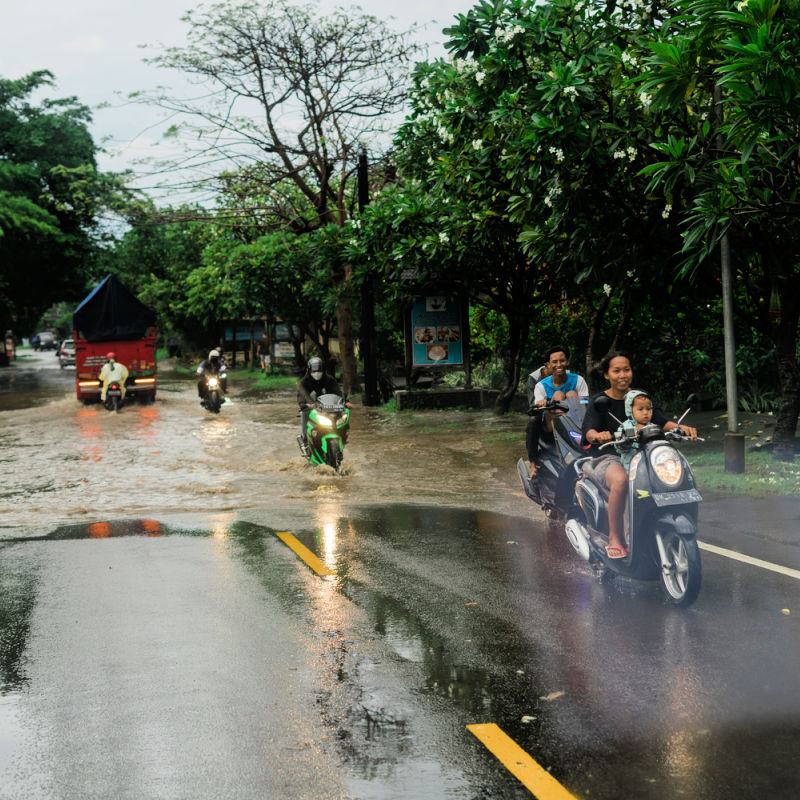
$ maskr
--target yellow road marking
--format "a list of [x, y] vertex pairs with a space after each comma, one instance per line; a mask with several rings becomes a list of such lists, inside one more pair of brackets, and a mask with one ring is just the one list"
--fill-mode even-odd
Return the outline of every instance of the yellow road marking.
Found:
[[291, 549], [310, 567], [319, 575], [323, 577], [336, 574], [324, 564], [317, 556], [290, 533], [285, 532], [276, 532], [276, 536], [279, 538]]
[[746, 555], [740, 553], [703, 542], [698, 541], [698, 545], [701, 549], [745, 563], [756, 566], [781, 574], [800, 580], [800, 571], [792, 568], [786, 567]]
[[498, 726], [492, 723], [467, 725], [467, 729], [476, 736], [493, 755], [539, 800], [576, 800], [575, 796], [569, 792]]

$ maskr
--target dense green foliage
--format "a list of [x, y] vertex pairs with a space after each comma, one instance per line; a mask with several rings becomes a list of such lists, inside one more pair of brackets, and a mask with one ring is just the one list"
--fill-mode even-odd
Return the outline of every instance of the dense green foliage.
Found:
[[41, 101], [38, 105], [31, 102], [31, 95], [52, 84], [52, 74], [40, 70], [18, 80], [0, 79], [0, 265], [0, 315], [7, 328], [13, 328], [19, 336], [31, 333], [43, 311], [55, 301], [80, 298], [84, 292], [87, 270], [97, 253], [94, 235], [97, 209], [111, 190], [110, 183], [97, 174], [95, 160], [96, 148], [87, 127], [90, 120], [89, 110], [74, 98]]

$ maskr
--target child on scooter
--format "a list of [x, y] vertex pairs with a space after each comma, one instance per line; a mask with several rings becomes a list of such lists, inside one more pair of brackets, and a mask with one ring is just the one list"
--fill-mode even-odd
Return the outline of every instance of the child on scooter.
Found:
[[630, 434], [634, 434], [651, 422], [653, 414], [652, 400], [646, 392], [639, 390], [629, 390], [625, 396], [625, 406], [626, 418], [622, 425], [623, 438], [620, 443], [614, 445], [619, 454], [624, 468], [628, 472], [634, 455], [639, 448], [638, 439], [630, 439]]

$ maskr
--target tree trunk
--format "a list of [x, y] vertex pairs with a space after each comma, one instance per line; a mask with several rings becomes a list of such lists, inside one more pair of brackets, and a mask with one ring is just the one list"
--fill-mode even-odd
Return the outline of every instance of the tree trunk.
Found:
[[529, 327], [527, 323], [509, 318], [509, 328], [508, 355], [504, 365], [504, 384], [497, 398], [493, 409], [495, 413], [501, 415], [507, 413], [518, 386], [521, 372], [521, 362], [523, 341], [527, 338]]
[[[360, 391], [355, 353], [353, 327], [353, 320], [352, 299], [348, 291], [339, 301], [337, 312], [337, 329], [341, 367], [342, 387], [345, 393], [350, 394]], [[345, 269], [345, 283], [349, 284], [352, 271], [349, 265]]]
[[[600, 331], [610, 300], [610, 296], [605, 296], [598, 305], [594, 307], [590, 321], [586, 353], [586, 366], [585, 379], [592, 393], [599, 392], [602, 387], [602, 375], [599, 375], [599, 365], [608, 350], [604, 350], [602, 355], [599, 351], [600, 343]], [[587, 308], [592, 308], [591, 297], [584, 292], [584, 297]]]
[[776, 426], [773, 438], [773, 459], [780, 461], [793, 461], [795, 453], [795, 437], [800, 411], [800, 368], [798, 364], [797, 349], [798, 323], [800, 319], [800, 300], [798, 296], [796, 286], [789, 286], [787, 282], [782, 282], [779, 289], [780, 307], [780, 317], [775, 326], [776, 362], [781, 388], [782, 403], [776, 420]]

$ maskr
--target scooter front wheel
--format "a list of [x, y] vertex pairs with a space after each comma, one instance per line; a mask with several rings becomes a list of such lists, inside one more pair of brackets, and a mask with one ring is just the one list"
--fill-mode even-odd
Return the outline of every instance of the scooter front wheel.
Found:
[[696, 540], [673, 532], [657, 534], [663, 549], [660, 578], [663, 589], [668, 600], [677, 607], [687, 607], [695, 601], [699, 593], [702, 580], [702, 569], [699, 550]]

